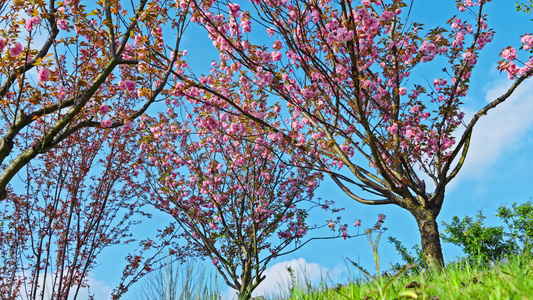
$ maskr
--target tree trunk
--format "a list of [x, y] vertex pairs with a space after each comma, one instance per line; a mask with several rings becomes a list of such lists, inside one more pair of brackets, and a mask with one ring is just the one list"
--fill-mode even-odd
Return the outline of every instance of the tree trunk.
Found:
[[250, 300], [251, 298], [252, 290], [250, 286], [250, 283], [249, 283], [245, 285], [243, 284], [238, 292], [238, 299], [241, 300]]
[[440, 209], [436, 211], [430, 208], [418, 207], [413, 213], [417, 222], [421, 236], [422, 250], [427, 269], [440, 271], [444, 266], [444, 262], [439, 235], [438, 222], [437, 224], [436, 218]]
[[239, 291], [238, 295], [238, 299], [241, 300], [250, 300], [251, 298], [251, 293], [249, 291], [243, 290], [244, 291]]
[[[252, 267], [251, 258], [247, 256], [244, 265], [243, 263], [243, 268], [241, 276], [240, 288], [238, 292], [238, 299], [241, 300], [247, 300], [251, 299], [252, 290], [256, 288], [253, 284], [252, 271]], [[247, 254], [251, 253], [252, 252], [248, 251]]]

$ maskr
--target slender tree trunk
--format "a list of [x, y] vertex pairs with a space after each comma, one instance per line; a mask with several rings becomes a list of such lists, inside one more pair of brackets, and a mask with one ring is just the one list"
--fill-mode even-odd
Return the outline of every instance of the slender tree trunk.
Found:
[[241, 292], [240, 290], [238, 294], [238, 299], [241, 300], [250, 300], [251, 298], [251, 293], [249, 291], [242, 289], [241, 288]]
[[246, 263], [243, 264], [243, 268], [241, 278], [241, 284], [240, 289], [238, 292], [238, 299], [241, 300], [247, 300], [251, 299], [251, 294], [253, 290], [251, 272], [252, 274], [252, 266], [250, 262], [251, 261], [250, 257], [246, 257]]
[[421, 236], [422, 250], [427, 268], [440, 271], [444, 266], [444, 262], [439, 234], [438, 224], [436, 220], [440, 207], [438, 209], [434, 209], [423, 207], [418, 207], [413, 213], [417, 222]]
[[245, 283], [243, 282], [239, 291], [238, 292], [238, 299], [241, 300], [250, 300], [252, 297], [252, 292], [255, 288], [255, 286], [253, 286], [251, 281], [249, 281]]
[[[243, 272], [241, 276], [241, 283], [240, 288], [238, 292], [238, 300], [248, 300], [253, 299], [252, 294], [259, 284], [265, 279], [265, 275], [257, 274], [253, 275], [254, 271], [253, 272], [254, 265], [251, 260], [256, 258], [254, 253], [254, 257], [250, 258], [247, 263], [244, 264]], [[253, 253], [250, 250], [249, 253]]]

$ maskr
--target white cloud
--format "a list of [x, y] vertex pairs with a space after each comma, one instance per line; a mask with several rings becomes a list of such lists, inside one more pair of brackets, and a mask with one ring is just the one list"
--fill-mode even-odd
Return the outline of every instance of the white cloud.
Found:
[[87, 299], [89, 294], [94, 295], [94, 299], [99, 299], [104, 300], [111, 299], [111, 295], [113, 291], [113, 288], [107, 285], [105, 281], [98, 280], [92, 277], [89, 277], [88, 282], [89, 290], [85, 289], [84, 290], [82, 295], [79, 299], [86, 299], [85, 295], [87, 295]]
[[[489, 111], [487, 115], [482, 116], [474, 128], [471, 142], [465, 164], [452, 184], [456, 186], [459, 181], [463, 179], [479, 179], [484, 177], [491, 166], [504, 157], [505, 152], [510, 150], [515, 149], [521, 145], [521, 141], [529, 130], [533, 128], [533, 100], [531, 96], [533, 93], [533, 80], [528, 80], [515, 90], [514, 94], [503, 103]], [[494, 82], [493, 87], [488, 90], [485, 97], [487, 104], [506, 92], [511, 83], [509, 80], [499, 80]], [[474, 112], [467, 112], [466, 120], [470, 120]]]
[[[252, 296], [287, 295], [290, 289], [292, 280], [288, 270], [289, 266], [293, 272], [294, 280], [301, 285], [309, 283], [315, 286], [324, 281], [328, 282], [332, 279], [336, 279], [342, 272], [341, 267], [331, 268], [332, 269], [326, 268], [316, 263], [311, 263], [306, 261], [305, 258], [299, 258], [288, 261], [283, 261], [275, 264], [265, 270], [264, 274], [266, 277], [264, 281], [254, 290]], [[231, 289], [227, 292], [227, 299], [236, 299], [236, 291]]]

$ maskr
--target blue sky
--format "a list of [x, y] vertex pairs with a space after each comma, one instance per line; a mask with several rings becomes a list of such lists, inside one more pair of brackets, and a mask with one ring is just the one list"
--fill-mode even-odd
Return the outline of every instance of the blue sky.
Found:
[[[533, 146], [533, 98], [533, 78], [523, 84], [509, 100], [493, 110], [479, 122], [474, 130], [472, 143], [465, 166], [454, 181], [448, 186], [446, 198], [438, 222], [450, 222], [453, 216], [474, 215], [482, 209], [490, 226], [497, 220], [492, 217], [500, 204], [523, 203], [533, 196], [532, 174], [533, 166], [532, 152]], [[496, 34], [493, 42], [486, 47], [480, 55], [479, 62], [471, 78], [471, 88], [464, 107], [468, 119], [477, 110], [503, 93], [511, 83], [505, 75], [496, 70], [499, 52], [508, 45], [519, 46], [519, 36], [532, 27], [532, 15], [516, 12], [513, 0], [495, 0], [486, 6], [489, 26], [495, 29]], [[271, 263], [266, 280], [256, 291], [256, 295], [276, 292], [279, 287], [277, 279], [288, 280], [288, 274], [284, 269], [290, 264], [294, 270], [306, 270], [308, 278], [318, 280], [328, 274], [333, 282], [347, 282], [348, 271], [343, 258], [349, 258], [370, 269], [373, 265], [371, 249], [365, 236], [348, 240], [340, 240], [320, 242], [312, 242], [289, 256], [281, 257]], [[380, 212], [387, 215], [385, 225], [390, 229], [384, 233], [380, 247], [382, 269], [387, 269], [390, 264], [401, 260], [386, 238], [392, 235], [409, 248], [420, 240], [415, 220], [407, 211], [394, 206], [368, 206], [357, 203], [344, 194], [336, 185], [326, 179], [318, 190], [318, 196], [334, 200], [341, 206], [345, 207], [345, 221], [351, 225], [354, 218], [361, 218], [364, 226], [371, 226]], [[439, 25], [445, 27], [448, 19], [457, 13], [454, 0], [432, 1], [415, 0], [411, 19], [424, 23], [426, 29]], [[105, 252], [102, 261], [92, 274], [93, 291], [102, 296], [97, 299], [105, 299], [116, 279], [120, 277], [120, 267], [116, 265], [116, 250]], [[186, 37], [185, 43], [193, 66], [198, 69], [208, 68], [211, 62], [204, 58], [215, 54], [209, 41], [202, 41], [199, 35]], [[463, 254], [458, 247], [444, 243], [444, 254], [447, 261]], [[141, 289], [138, 283], [123, 299], [135, 299], [135, 290]], [[520, 53], [519, 58], [527, 60], [527, 53]], [[314, 222], [319, 222], [328, 218], [320, 216]], [[157, 225], [156, 221], [151, 225], [146, 224], [142, 227]], [[350, 272], [357, 274], [352, 266]], [[425, 74], [429, 79], [433, 74]]]

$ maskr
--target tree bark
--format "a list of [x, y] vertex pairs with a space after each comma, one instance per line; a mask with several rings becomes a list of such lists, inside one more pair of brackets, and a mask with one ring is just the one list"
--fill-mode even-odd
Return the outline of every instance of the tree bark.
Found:
[[250, 300], [251, 298], [251, 293], [250, 291], [245, 289], [246, 288], [241, 288], [241, 289], [238, 293], [238, 299], [241, 300]]
[[435, 212], [434, 209], [423, 207], [419, 207], [416, 211], [412, 212], [417, 222], [421, 236], [422, 250], [427, 269], [441, 271], [444, 266], [444, 262], [439, 234], [438, 224], [436, 218], [440, 209]]
[[241, 277], [241, 284], [240, 289], [238, 292], [238, 299], [241, 300], [247, 300], [251, 299], [251, 292], [253, 291], [251, 273], [251, 265], [247, 264], [246, 263], [243, 267], [243, 273]]

